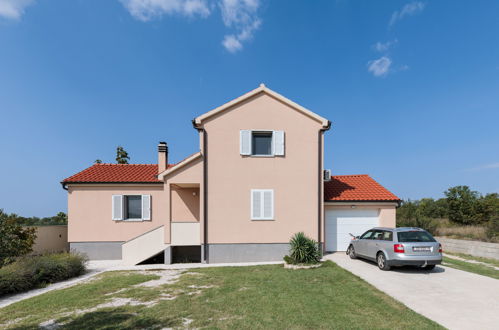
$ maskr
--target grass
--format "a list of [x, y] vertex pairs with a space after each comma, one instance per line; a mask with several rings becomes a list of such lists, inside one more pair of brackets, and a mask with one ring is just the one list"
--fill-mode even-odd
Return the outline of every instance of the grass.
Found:
[[434, 219], [434, 223], [435, 223], [437, 227], [435, 231], [435, 236], [444, 236], [449, 238], [482, 241], [486, 242], [499, 243], [499, 236], [493, 237], [489, 237], [487, 234], [487, 227], [485, 224], [481, 225], [471, 225], [463, 226], [453, 223], [446, 218], [440, 219]]
[[[61, 329], [127, 329], [172, 327], [207, 328], [275, 328], [279, 329], [320, 328], [352, 329], [369, 328], [401, 329], [406, 328], [441, 328], [437, 324], [416, 313], [347, 271], [328, 261], [321, 268], [302, 270], [283, 269], [282, 265], [271, 265], [248, 267], [227, 267], [195, 269], [183, 274], [177, 282], [153, 287], [134, 287], [135, 284], [155, 279], [157, 275], [132, 272], [108, 272], [93, 281], [59, 291], [55, 291], [14, 304], [0, 310], [0, 327], [19, 329], [38, 329], [39, 324], [51, 319], [63, 324]], [[93, 309], [87, 312], [71, 313], [78, 310], [91, 308], [115, 298], [131, 298], [140, 302], [157, 302], [148, 306], [140, 305]], [[173, 300], [161, 300], [160, 297], [171, 297]]]
[[497, 259], [482, 257], [478, 257], [462, 253], [446, 252], [445, 253], [447, 254], [457, 256], [465, 259], [472, 260], [480, 262], [486, 263], [499, 267], [499, 260]]
[[459, 253], [446, 253], [448, 254], [455, 255], [460, 257], [464, 259], [486, 263], [491, 265], [491, 266], [480, 264], [473, 263], [461, 260], [454, 259], [447, 257], [443, 258], [444, 265], [447, 266], [458, 269], [481, 275], [490, 277], [495, 279], [499, 279], [499, 271], [490, 266], [499, 267], [499, 260], [487, 258], [477, 257]]

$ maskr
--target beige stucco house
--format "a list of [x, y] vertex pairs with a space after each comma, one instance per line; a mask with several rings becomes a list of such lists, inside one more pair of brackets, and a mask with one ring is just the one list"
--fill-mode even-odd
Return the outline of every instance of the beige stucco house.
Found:
[[87, 254], [90, 259], [121, 259], [128, 264], [136, 264], [154, 256], [163, 256], [166, 263], [190, 260], [212, 263], [225, 262], [281, 260], [288, 252], [290, 236], [300, 231], [317, 240], [325, 251], [345, 251], [349, 238], [348, 233], [359, 234], [374, 226], [395, 227], [395, 209], [400, 199], [366, 175], [329, 176], [331, 172], [323, 169], [324, 147], [323, 136], [330, 128], [331, 122], [269, 89], [262, 84], [260, 87], [194, 119], [192, 123], [199, 136], [199, 151], [176, 164], [168, 164], [168, 146], [162, 141], [158, 146], [158, 164], [96, 164], [62, 181], [63, 186], [68, 192], [68, 239], [72, 249]]

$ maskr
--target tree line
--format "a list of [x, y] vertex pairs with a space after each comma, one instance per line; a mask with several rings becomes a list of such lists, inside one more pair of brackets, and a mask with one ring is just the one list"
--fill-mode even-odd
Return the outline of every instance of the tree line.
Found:
[[483, 195], [476, 191], [471, 190], [469, 186], [456, 186], [448, 189], [444, 192], [444, 197], [439, 199], [427, 198], [423, 198], [419, 200], [409, 200], [403, 201], [397, 211], [397, 226], [410, 226], [421, 227], [431, 231], [438, 227], [440, 219], [448, 219], [452, 225], [470, 226], [469, 225], [487, 226], [491, 235], [499, 236], [499, 193], [491, 193]]
[[0, 220], [11, 222], [13, 222], [21, 226], [33, 226], [56, 225], [67, 225], [67, 214], [63, 212], [56, 213], [57, 215], [50, 217], [23, 217], [18, 215], [14, 213], [9, 214], [0, 209]]

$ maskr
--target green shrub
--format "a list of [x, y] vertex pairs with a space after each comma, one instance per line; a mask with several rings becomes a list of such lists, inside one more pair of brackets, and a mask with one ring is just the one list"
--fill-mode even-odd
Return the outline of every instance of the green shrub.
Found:
[[294, 261], [290, 256], [286, 255], [283, 258], [284, 261], [288, 264], [293, 264], [294, 262]]
[[321, 254], [319, 248], [318, 243], [312, 239], [307, 237], [303, 232], [299, 232], [292, 237], [290, 241], [290, 258], [293, 264], [314, 264], [320, 262]]
[[23, 227], [18, 223], [16, 214], [7, 215], [1, 208], [0, 211], [0, 267], [14, 261], [16, 257], [28, 254], [32, 251], [32, 247], [36, 238], [36, 229], [27, 227]]
[[85, 272], [85, 265], [86, 259], [81, 255], [70, 253], [58, 253], [54, 254], [47, 254], [36, 256], [28, 256], [17, 259], [15, 262], [0, 268], [0, 296], [7, 294], [20, 292], [39, 287], [44, 286], [45, 284], [57, 282], [81, 275]]

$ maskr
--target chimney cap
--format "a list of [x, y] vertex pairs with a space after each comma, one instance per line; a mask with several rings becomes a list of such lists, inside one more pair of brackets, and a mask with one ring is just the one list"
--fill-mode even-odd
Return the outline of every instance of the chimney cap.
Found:
[[160, 141], [159, 144], [162, 145], [166, 145], [167, 143], [163, 141]]

